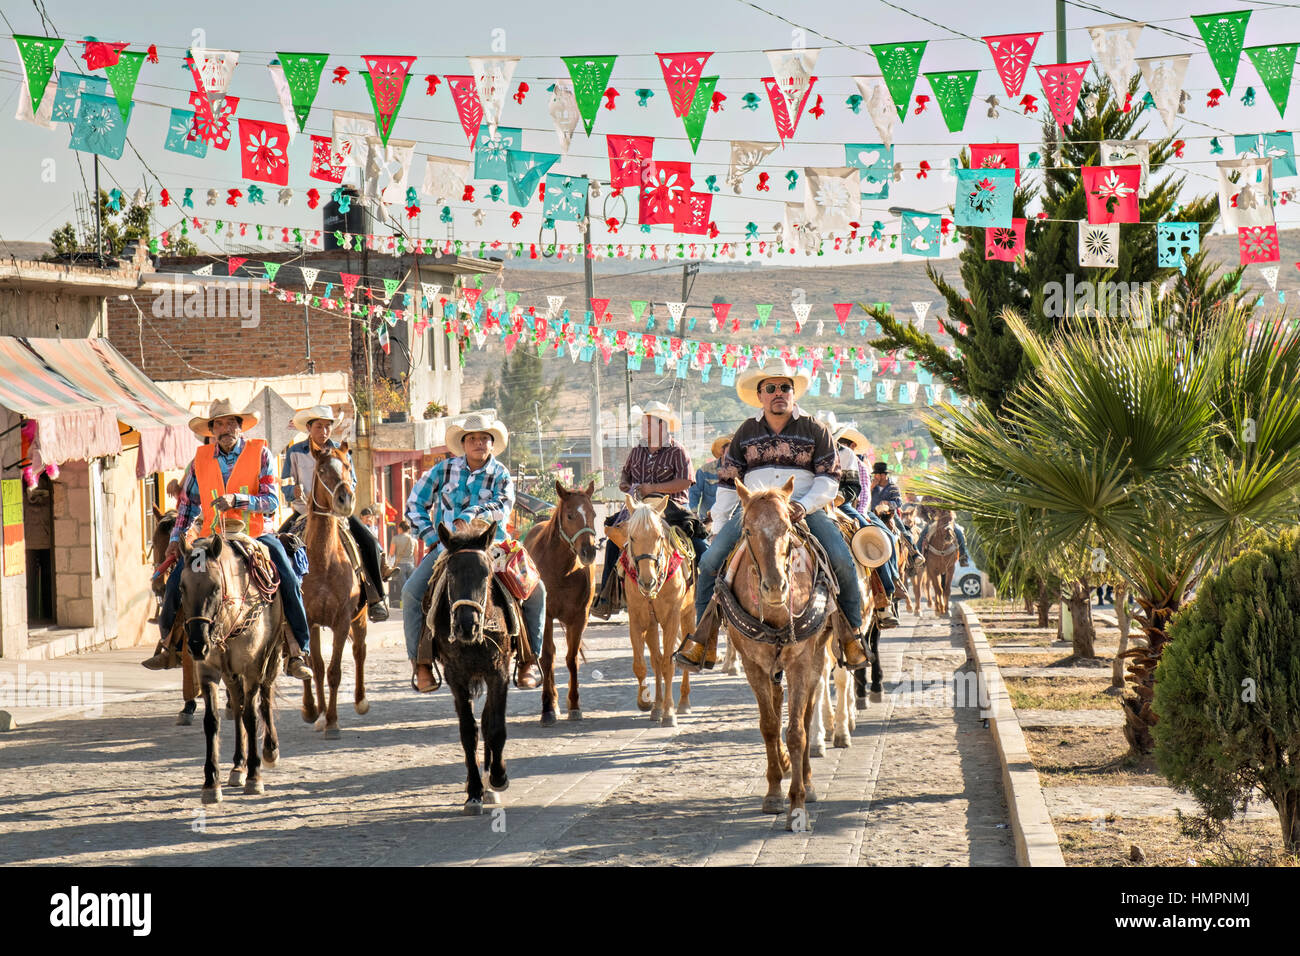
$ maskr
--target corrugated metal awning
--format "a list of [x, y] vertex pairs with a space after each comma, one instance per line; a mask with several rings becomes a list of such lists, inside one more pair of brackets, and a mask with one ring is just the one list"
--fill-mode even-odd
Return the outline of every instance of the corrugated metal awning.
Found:
[[123, 449], [118, 421], [140, 434], [137, 476], [182, 467], [190, 461], [198, 443], [188, 426], [190, 414], [174, 402], [106, 340], [0, 337], [0, 404], [38, 423], [37, 446], [41, 460], [47, 464], [119, 454]]

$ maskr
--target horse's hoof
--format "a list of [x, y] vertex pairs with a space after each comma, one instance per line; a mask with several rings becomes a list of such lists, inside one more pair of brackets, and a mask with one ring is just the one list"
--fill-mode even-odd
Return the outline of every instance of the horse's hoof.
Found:
[[833, 742], [833, 747], [838, 748], [847, 748], [851, 746], [851, 737], [847, 734], [840, 734], [838, 733], [834, 735]]
[[230, 773], [227, 786], [236, 787], [243, 786], [245, 782], [245, 771], [237, 769], [232, 769]]
[[818, 801], [818, 796], [817, 792], [813, 786], [810, 784], [805, 786], [805, 803], [813, 803]]
[[481, 799], [470, 798], [465, 803], [462, 811], [463, 815], [475, 816], [483, 814], [483, 803]]
[[363, 698], [355, 703], [355, 710], [357, 714], [364, 715], [368, 713], [370, 706], [368, 699]]
[[324, 733], [324, 738], [330, 740], [336, 740], [341, 738], [341, 733], [340, 728], [336, 725], [330, 725], [325, 728]]
[[770, 814], [779, 814], [783, 812], [785, 808], [785, 802], [783, 797], [779, 796], [769, 796], [764, 798], [762, 805], [762, 812]]
[[482, 804], [487, 805], [501, 805], [503, 802], [499, 794], [490, 789], [484, 791]]
[[181, 711], [178, 715], [175, 724], [178, 726], [188, 726], [192, 725], [194, 717], [194, 712]]
[[269, 769], [275, 768], [278, 762], [278, 758], [279, 754], [278, 750], [263, 750], [263, 767]]
[[265, 793], [265, 787], [262, 780], [258, 779], [256, 780], [249, 780], [244, 786], [244, 795], [260, 795]]
[[201, 799], [203, 804], [218, 804], [222, 802], [222, 791], [220, 786], [209, 788], [207, 787], [203, 788]]
[[677, 716], [674, 714], [669, 714], [661, 717], [661, 726], [666, 727], [675, 727], [678, 725]]
[[314, 722], [314, 729], [318, 732], [325, 730], [327, 723], [327, 718], [323, 713], [318, 716]]
[[489, 784], [494, 790], [501, 791], [507, 790], [509, 787], [509, 780], [508, 776], [504, 775], [498, 780], [489, 776]]
[[659, 707], [654, 707], [650, 712], [650, 719], [653, 721], [659, 721], [662, 717], [662, 709]]
[[882, 682], [879, 680], [874, 680], [870, 686], [870, 691], [873, 696], [881, 694], [882, 690]]
[[557, 718], [554, 711], [544, 711], [541, 716], [541, 726], [554, 726], [557, 722]]
[[313, 724], [316, 719], [316, 715], [305, 708], [303, 708], [299, 711], [304, 722]]
[[580, 708], [569, 709], [567, 716], [569, 720], [578, 721], [583, 720], [583, 714]]
[[653, 701], [639, 694], [637, 702], [638, 709], [642, 711], [651, 711], [653, 708]]
[[866, 695], [856, 696], [856, 708], [859, 710], [865, 710], [868, 706], [868, 699]]
[[678, 713], [684, 715], [692, 713], [692, 709], [689, 703], [687, 702], [679, 705], [678, 709]]

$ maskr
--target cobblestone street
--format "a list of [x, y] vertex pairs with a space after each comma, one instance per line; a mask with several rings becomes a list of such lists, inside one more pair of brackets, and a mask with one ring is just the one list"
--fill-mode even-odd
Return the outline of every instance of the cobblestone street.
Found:
[[[342, 740], [326, 741], [298, 716], [298, 694], [282, 679], [277, 702], [282, 756], [260, 797], [227, 786], [223, 805], [200, 807], [203, 743], [201, 712], [192, 727], [173, 727], [180, 691], [158, 691], [131, 700], [109, 697], [100, 717], [66, 713], [27, 723], [0, 737], [0, 863], [261, 865], [586, 864], [798, 864], [1015, 865], [1015, 854], [994, 744], [975, 707], [951, 707], [930, 692], [966, 665], [959, 629], [929, 616], [920, 626], [910, 616], [884, 639], [885, 694], [860, 714], [851, 749], [831, 749], [811, 763], [821, 802], [812, 805], [812, 832], [785, 833], [785, 817], [761, 814], [764, 760], [754, 700], [745, 678], [706, 673], [692, 685], [692, 709], [675, 728], [662, 728], [637, 709], [626, 624], [590, 628], [580, 675], [584, 720], [565, 721], [561, 678], [561, 721], [552, 729], [539, 726], [539, 692], [510, 691], [506, 758], [511, 781], [500, 813], [463, 817], [464, 764], [448, 692], [418, 697], [408, 688], [409, 668], [397, 643], [398, 621], [373, 628], [367, 680], [371, 711], [363, 717], [352, 711], [352, 656], [345, 652], [340, 714]], [[223, 783], [234, 747], [231, 722], [222, 721]], [[95, 669], [96, 654], [57, 661], [60, 667]]]

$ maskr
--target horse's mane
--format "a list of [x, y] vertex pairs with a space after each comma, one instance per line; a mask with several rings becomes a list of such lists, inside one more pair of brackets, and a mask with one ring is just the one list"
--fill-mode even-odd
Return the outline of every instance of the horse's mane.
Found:
[[[484, 535], [486, 528], [472, 523], [469, 528], [461, 532], [453, 531], [448, 532], [449, 541], [454, 547], [447, 549], [451, 551], [470, 550], [464, 546]], [[488, 546], [493, 542], [489, 541]]]
[[628, 526], [629, 533], [653, 532], [664, 536], [666, 524], [658, 513], [649, 504], [641, 504], [631, 510]]

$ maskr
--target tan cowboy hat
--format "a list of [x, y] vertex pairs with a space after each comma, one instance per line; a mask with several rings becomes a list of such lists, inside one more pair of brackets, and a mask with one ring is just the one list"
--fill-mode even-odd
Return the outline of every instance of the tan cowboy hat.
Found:
[[858, 563], [869, 568], [877, 568], [886, 564], [893, 554], [893, 548], [886, 533], [874, 525], [869, 525], [856, 531], [851, 542], [851, 550]]
[[463, 439], [465, 435], [477, 432], [487, 433], [493, 436], [493, 445], [491, 451], [492, 455], [500, 455], [508, 443], [508, 432], [506, 426], [501, 421], [479, 414], [471, 414], [465, 418], [461, 424], [453, 424], [447, 427], [445, 442], [451, 453], [458, 456], [464, 454]]
[[838, 426], [832, 430], [832, 440], [836, 443], [843, 439], [850, 441], [855, 445], [854, 450], [861, 453], [867, 449], [868, 441], [862, 433], [851, 425], [846, 423]]
[[758, 386], [765, 379], [787, 378], [793, 382], [793, 398], [797, 401], [806, 391], [810, 383], [810, 377], [802, 371], [790, 372], [781, 362], [763, 369], [753, 365], [736, 378], [737, 393], [741, 400], [752, 407], [761, 407], [758, 392]]
[[719, 437], [714, 440], [711, 446], [711, 453], [714, 459], [718, 459], [721, 457], [723, 446], [730, 443], [732, 439], [732, 435], [725, 435]]
[[333, 423], [337, 421], [335, 414], [329, 406], [318, 405], [310, 408], [297, 411], [291, 419], [291, 423], [297, 431], [307, 433], [311, 422], [315, 420], [323, 420]]
[[228, 399], [217, 399], [211, 406], [206, 415], [192, 418], [189, 422], [189, 427], [200, 438], [212, 437], [211, 422], [218, 418], [234, 416], [241, 419], [241, 430], [249, 430], [257, 424], [259, 419], [256, 413], [248, 410], [241, 411], [234, 409]]
[[666, 422], [671, 430], [677, 430], [680, 426], [679, 419], [669, 406], [661, 402], [653, 401], [643, 406], [642, 416], [658, 418]]

